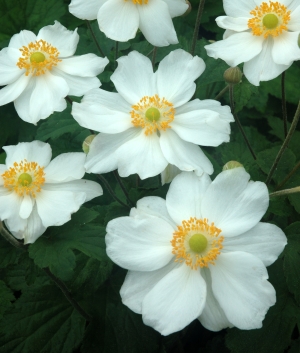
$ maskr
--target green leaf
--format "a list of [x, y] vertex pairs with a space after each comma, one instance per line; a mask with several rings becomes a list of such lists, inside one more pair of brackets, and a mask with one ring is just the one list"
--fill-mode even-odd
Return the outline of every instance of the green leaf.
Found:
[[49, 267], [52, 273], [63, 280], [69, 280], [73, 276], [76, 263], [76, 259], [73, 250], [79, 250], [88, 256], [99, 260], [103, 260], [107, 261], [104, 238], [105, 234], [105, 228], [101, 226], [91, 224], [87, 224], [97, 217], [98, 213], [92, 210], [83, 208], [75, 214], [70, 222], [61, 227], [51, 227], [46, 231], [45, 236], [40, 237], [36, 242], [29, 247], [29, 255], [34, 261], [36, 265], [42, 268]]
[[14, 309], [4, 315], [4, 319], [0, 323], [0, 331], [2, 334], [0, 338], [0, 352], [26, 353], [72, 353], [82, 340], [85, 324], [85, 320], [69, 303], [56, 286], [49, 286], [39, 287], [33, 286], [28, 288], [16, 303]]
[[300, 351], [300, 338], [296, 339], [298, 340], [293, 341], [290, 349], [288, 352], [289, 353], [299, 353]]
[[0, 269], [2, 268], [6, 268], [8, 265], [17, 263], [19, 257], [24, 251], [24, 250], [16, 248], [7, 241], [0, 235]]
[[11, 290], [6, 286], [5, 282], [4, 282], [0, 280], [0, 319], [2, 319], [3, 315], [11, 306], [11, 301], [14, 301], [15, 299], [15, 298]]
[[252, 96], [258, 94], [258, 87], [254, 86], [244, 79], [241, 83], [234, 86], [234, 95], [235, 109], [235, 113], [236, 113], [242, 110], [244, 106], [246, 106]]

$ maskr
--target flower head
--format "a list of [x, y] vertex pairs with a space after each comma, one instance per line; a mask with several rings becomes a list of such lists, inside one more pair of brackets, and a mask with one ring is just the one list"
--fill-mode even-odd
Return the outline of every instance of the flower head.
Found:
[[178, 43], [176, 33], [171, 19], [184, 14], [188, 8], [188, 4], [183, 0], [95, 0], [89, 1], [89, 5], [85, 0], [72, 0], [69, 6], [69, 11], [78, 18], [92, 20], [97, 18], [100, 30], [109, 38], [118, 41], [124, 42], [135, 37], [137, 30], [140, 29], [148, 41], [153, 45], [160, 47]]
[[236, 66], [244, 61], [244, 74], [251, 83], [258, 86], [260, 81], [267, 81], [276, 77], [284, 71], [296, 60], [300, 59], [300, 50], [298, 46], [298, 37], [300, 29], [300, 24], [298, 20], [300, 8], [300, 4], [296, 1], [289, 0], [273, 1], [269, 0], [263, 1], [257, 1], [251, 0], [242, 2], [238, 0], [223, 0], [225, 12], [228, 16], [221, 16], [216, 19], [217, 24], [222, 28], [226, 29], [223, 40], [214, 43], [205, 47], [207, 51], [208, 55], [216, 59], [220, 58], [227, 62], [229, 66]]
[[9, 229], [16, 238], [23, 239], [25, 243], [33, 243], [40, 235], [44, 233], [47, 227], [61, 225], [70, 220], [71, 214], [77, 211], [81, 204], [103, 194], [100, 185], [92, 181], [80, 180], [85, 175], [84, 163], [86, 157], [84, 153], [63, 153], [51, 161], [51, 149], [49, 144], [38, 141], [34, 141], [30, 143], [20, 143], [15, 146], [6, 146], [2, 148], [7, 152], [6, 165], [0, 164], [0, 220], [5, 222]]
[[103, 71], [108, 62], [107, 58], [100, 58], [93, 54], [74, 56], [79, 38], [77, 31], [70, 31], [56, 21], [54, 25], [43, 27], [39, 32], [37, 36], [32, 32], [25, 30], [13, 36], [10, 41], [9, 46], [0, 51], [0, 85], [6, 85], [6, 87], [0, 90], [0, 106], [13, 101], [18, 114], [22, 120], [35, 124], [41, 119], [45, 119], [55, 111], [63, 111], [66, 107], [65, 97], [69, 95], [81, 96], [89, 90], [100, 86], [100, 81], [96, 76]]
[[235, 326], [241, 329], [251, 329], [260, 328], [267, 311], [276, 301], [274, 288], [268, 281], [266, 267], [276, 260], [286, 244], [286, 236], [276, 225], [259, 222], [268, 208], [269, 196], [265, 183], [249, 181], [249, 175], [242, 167], [221, 172], [212, 182], [206, 173], [200, 177], [193, 173], [182, 173], [173, 179], [165, 201], [158, 197], [146, 197], [138, 201], [137, 207], [132, 209], [129, 217], [121, 217], [108, 222], [106, 240], [108, 256], [120, 266], [129, 270], [120, 292], [123, 303], [136, 313], [142, 314], [144, 323], [154, 328], [162, 334], [167, 335], [182, 329], [197, 317], [205, 328], [214, 331]]
[[212, 100], [195, 100], [188, 102], [195, 92], [196, 86], [194, 82], [206, 68], [203, 60], [198, 57], [194, 57], [182, 50], [177, 50], [172, 52], [160, 62], [158, 70], [154, 74], [151, 62], [148, 58], [136, 52], [132, 52], [128, 55], [118, 59], [118, 67], [111, 77], [118, 93], [112, 93], [99, 89], [90, 90], [84, 97], [81, 103], [73, 103], [72, 115], [81, 126], [101, 132], [91, 143], [86, 165], [87, 171], [94, 173], [104, 173], [118, 168], [120, 176], [127, 176], [136, 172], [142, 179], [160, 174], [170, 163], [181, 170], [188, 171], [196, 170], [200, 173], [205, 172], [211, 174], [213, 170], [212, 164], [197, 145], [208, 146], [216, 146], [229, 141], [230, 127], [229, 123], [234, 120], [228, 106], [222, 107], [219, 102]]

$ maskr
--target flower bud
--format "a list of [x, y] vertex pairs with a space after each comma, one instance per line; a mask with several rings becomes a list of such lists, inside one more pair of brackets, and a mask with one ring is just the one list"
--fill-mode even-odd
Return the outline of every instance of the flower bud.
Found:
[[236, 168], [242, 167], [244, 166], [240, 163], [236, 161], [230, 161], [228, 162], [224, 165], [222, 170], [224, 171], [226, 170], [230, 170]]
[[83, 152], [87, 154], [88, 154], [90, 146], [91, 143], [96, 136], [97, 135], [89, 135], [84, 141], [82, 145]]
[[239, 67], [232, 67], [230, 68], [229, 68], [225, 71], [223, 76], [226, 83], [231, 84], [237, 84], [241, 82], [242, 75], [243, 75]]
[[188, 6], [189, 6], [185, 13], [181, 15], [182, 17], [186, 16], [190, 13], [192, 8], [191, 3], [187, 0], [185, 1]]

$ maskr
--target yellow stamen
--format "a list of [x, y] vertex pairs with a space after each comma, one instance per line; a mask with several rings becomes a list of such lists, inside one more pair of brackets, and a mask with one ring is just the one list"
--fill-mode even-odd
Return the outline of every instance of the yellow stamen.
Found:
[[215, 260], [221, 252], [224, 237], [220, 236], [221, 229], [215, 227], [214, 223], [209, 224], [207, 219], [199, 219], [191, 217], [189, 220], [182, 221], [182, 225], [178, 226], [176, 231], [173, 234], [173, 238], [171, 242], [173, 249], [172, 253], [176, 256], [175, 262], [184, 262], [193, 269], [207, 267], [215, 264]]
[[[133, 3], [137, 5], [143, 5], [148, 3], [148, 0], [132, 0]], [[126, 1], [128, 0], [124, 0]]]
[[130, 113], [131, 117], [131, 121], [134, 126], [143, 128], [146, 135], [150, 135], [158, 130], [165, 130], [172, 127], [169, 124], [174, 120], [175, 110], [172, 103], [168, 102], [165, 98], [160, 99], [157, 95], [150, 97], [145, 95], [137, 104], [132, 106], [132, 110]]
[[43, 40], [38, 41], [29, 43], [29, 46], [23, 46], [20, 50], [22, 54], [17, 63], [17, 66], [21, 69], [27, 69], [25, 74], [27, 77], [30, 73], [34, 76], [38, 76], [46, 73], [47, 71], [52, 69], [52, 67], [58, 65], [56, 64], [62, 60], [58, 59], [59, 53], [57, 49], [50, 44]]
[[283, 5], [278, 2], [269, 1], [268, 5], [265, 1], [259, 6], [255, 6], [257, 7], [249, 13], [254, 17], [248, 20], [248, 26], [252, 31], [252, 35], [259, 36], [263, 35], [266, 39], [269, 35], [275, 37], [279, 35], [284, 31], [288, 30], [287, 26], [290, 20], [290, 15], [291, 11], [287, 11], [287, 7]]
[[10, 190], [16, 192], [20, 196], [29, 195], [36, 198], [36, 193], [41, 191], [41, 186], [45, 183], [45, 178], [44, 167], [40, 167], [36, 162], [28, 162], [26, 159], [18, 163], [14, 162], [13, 167], [11, 167], [1, 175], [4, 181], [4, 186]]

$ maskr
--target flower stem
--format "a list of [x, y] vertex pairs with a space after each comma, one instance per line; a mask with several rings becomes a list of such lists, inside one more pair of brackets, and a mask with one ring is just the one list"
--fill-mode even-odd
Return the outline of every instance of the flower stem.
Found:
[[117, 66], [118, 52], [119, 43], [117, 40], [115, 43], [115, 69]]
[[269, 194], [270, 197], [277, 196], [282, 196], [286, 195], [300, 192], [300, 186], [296, 187], [288, 189], [282, 190], [275, 192]]
[[229, 90], [229, 86], [231, 85], [228, 85], [224, 87], [218, 94], [214, 99], [215, 100], [220, 100], [220, 98]]
[[51, 278], [60, 289], [65, 296], [66, 298], [69, 302], [87, 321], [91, 321], [92, 318], [87, 314], [84, 310], [73, 298], [70, 292], [64, 282], [63, 282], [52, 273], [49, 268], [43, 268], [44, 272]]
[[293, 175], [300, 167], [300, 160], [288, 175], [287, 175], [283, 181], [279, 184], [277, 186], [275, 189], [275, 191], [281, 188]]
[[248, 139], [242, 126], [238, 117], [234, 112], [235, 107], [234, 106], [234, 98], [233, 93], [234, 85], [229, 85], [229, 93], [230, 101], [231, 111], [234, 117], [239, 129], [243, 136], [248, 148], [254, 159], [255, 161], [257, 158], [252, 148]]
[[286, 102], [285, 85], [285, 72], [283, 72], [281, 78], [281, 84], [282, 102], [282, 112], [283, 116], [284, 130], [284, 135], [286, 139], [288, 131], [287, 122], [287, 113]]
[[97, 175], [97, 176], [103, 183], [107, 189], [108, 191], [115, 200], [120, 204], [125, 207], [130, 209], [131, 207], [126, 204], [116, 196], [113, 190], [110, 186], [108, 182], [102, 175], [98, 174]]
[[21, 242], [20, 242], [7, 231], [4, 227], [2, 222], [0, 220], [0, 232], [1, 234], [4, 238], [6, 240], [12, 245], [17, 248], [21, 248], [24, 249], [27, 247]]
[[105, 57], [105, 55], [102, 50], [93, 31], [89, 21], [87, 19], [86, 22], [87, 26], [90, 31], [94, 41], [98, 49], [98, 50], [103, 57]]
[[202, 14], [204, 9], [205, 0], [200, 0], [196, 19], [194, 31], [192, 40], [191, 51], [190, 50], [191, 55], [194, 55], [196, 46], [197, 38], [198, 40], [199, 29], [201, 21]]
[[117, 171], [114, 171], [113, 173], [123, 192], [127, 200], [131, 207], [134, 207], [134, 203], [132, 202], [126, 189]]
[[274, 173], [283, 154], [287, 147], [296, 128], [300, 115], [300, 101], [299, 101], [296, 112], [289, 130], [287, 135], [278, 153], [272, 166], [265, 182], [268, 186]]
[[152, 63], [153, 71], [155, 66], [155, 61], [157, 52], [157, 48], [155, 45], [153, 49], [152, 59]]

